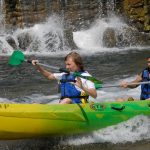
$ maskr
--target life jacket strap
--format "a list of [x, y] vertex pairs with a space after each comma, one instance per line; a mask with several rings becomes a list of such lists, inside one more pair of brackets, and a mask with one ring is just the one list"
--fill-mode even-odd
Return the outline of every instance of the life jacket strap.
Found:
[[150, 92], [141, 92], [144, 94], [150, 94]]
[[70, 98], [81, 98], [88, 99], [89, 98], [88, 94], [87, 96], [64, 96], [59, 99]]
[[63, 83], [70, 82], [74, 82], [75, 84], [76, 80], [71, 80], [65, 79], [61, 79], [60, 82]]

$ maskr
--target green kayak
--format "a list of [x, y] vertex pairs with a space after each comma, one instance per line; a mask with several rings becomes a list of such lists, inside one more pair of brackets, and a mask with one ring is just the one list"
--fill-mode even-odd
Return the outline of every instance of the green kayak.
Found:
[[10, 104], [0, 103], [0, 121], [1, 119], [0, 128], [0, 139], [4, 140], [11, 139], [33, 138], [42, 137], [54, 136], [67, 135], [86, 133], [103, 128], [114, 125], [127, 120], [135, 116], [139, 115], [143, 115], [150, 116], [150, 100], [146, 100], [144, 101], [138, 101], [116, 102], [103, 102], [99, 103], [77, 104], [63, 104], [65, 105], [57, 104], [53, 104], [49, 105], [45, 104]]

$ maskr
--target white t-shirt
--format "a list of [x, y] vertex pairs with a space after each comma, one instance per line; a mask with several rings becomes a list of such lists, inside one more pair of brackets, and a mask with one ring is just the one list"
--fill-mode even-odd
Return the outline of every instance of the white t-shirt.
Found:
[[[89, 80], [81, 78], [82, 85], [87, 88], [89, 89], [93, 88], [92, 89], [94, 88], [95, 90], [95, 86], [93, 82]], [[63, 75], [67, 73], [55, 73], [53, 74], [55, 78], [59, 81], [61, 80], [62, 76]], [[84, 76], [92, 76], [87, 72], [85, 72], [80, 75]], [[80, 91], [84, 91], [79, 88], [80, 87], [75, 86], [77, 90], [78, 89]]]

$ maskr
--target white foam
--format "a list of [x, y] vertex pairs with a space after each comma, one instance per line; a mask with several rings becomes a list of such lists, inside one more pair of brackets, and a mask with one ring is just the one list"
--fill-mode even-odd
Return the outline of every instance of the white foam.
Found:
[[19, 96], [19, 98], [12, 99], [11, 101], [13, 101], [17, 103], [19, 102], [20, 103], [30, 103], [28, 104], [32, 103], [43, 104], [53, 103], [57, 103], [58, 105], [59, 101], [59, 95], [58, 94], [56, 95], [46, 95], [39, 93], [41, 94], [36, 94], [26, 95], [25, 97], [21, 97], [21, 100]]
[[150, 139], [150, 118], [140, 115], [142, 116], [137, 116], [125, 122], [120, 123], [120, 124], [109, 127], [96, 131], [95, 131], [91, 134], [83, 136], [73, 137], [69, 137], [71, 138], [65, 140], [60, 144], [78, 145], [93, 143], [105, 143], [103, 142], [119, 143], [134, 142], [147, 139]]
[[93, 23], [89, 29], [73, 32], [73, 37], [74, 41], [76, 44], [80, 49], [83, 54], [90, 55], [96, 53], [110, 53], [124, 51], [138, 50], [149, 49], [149, 47], [137, 46], [130, 46], [132, 45], [125, 47], [119, 47], [107, 48], [103, 46], [103, 37], [104, 31], [108, 28], [113, 28], [116, 33], [120, 34], [128, 41], [130, 41], [130, 38], [125, 36], [125, 32], [124, 30], [125, 28], [129, 28], [127, 24], [125, 23], [119, 18], [115, 16], [111, 16], [111, 18], [101, 18], [97, 20]]
[[121, 28], [127, 26], [127, 25], [120, 21], [119, 18], [115, 17], [113, 18], [109, 18], [109, 22], [108, 22], [104, 19], [100, 19], [96, 20], [96, 22], [92, 25], [90, 29], [86, 30], [79, 31], [75, 32], [73, 32], [74, 41], [79, 48], [84, 49], [91, 50], [89, 49], [95, 50], [99, 49], [99, 52], [102, 47], [103, 49], [103, 45], [102, 40], [104, 31], [109, 27], [115, 28], [116, 29], [120, 29], [121, 31]]
[[[53, 15], [49, 17], [45, 23], [37, 24], [32, 27], [21, 29], [17, 29], [14, 33], [10, 35], [6, 33], [0, 36], [1, 45], [0, 46], [1, 48], [0, 55], [11, 55], [13, 51], [13, 48], [7, 43], [6, 39], [9, 35], [10, 36], [15, 40], [17, 45], [18, 45], [18, 35], [21, 35], [22, 33], [29, 34], [32, 40], [30, 44], [24, 52], [24, 54], [30, 55], [45, 56], [64, 56], [71, 50], [65, 45], [64, 28], [63, 23], [63, 19], [55, 15]], [[138, 50], [149, 49], [149, 47], [144, 47], [140, 46], [136, 47], [128, 47], [116, 48], [118, 47], [111, 48], [107, 48], [103, 47], [102, 38], [103, 38], [103, 34], [106, 28], [110, 27], [117, 31], [121, 33], [124, 33], [123, 28], [128, 26], [124, 23], [124, 22], [115, 16], [111, 17], [112, 18], [107, 18], [99, 19], [94, 22], [93, 23], [89, 29], [73, 32], [73, 37], [74, 41], [79, 48], [78, 50], [84, 55], [89, 55], [97, 53], [108, 53], [132, 50]]]
[[[87, 144], [92, 143], [102, 143], [106, 142], [117, 143], [134, 142], [139, 141], [145, 139], [150, 139], [150, 118], [140, 115], [120, 124], [109, 127], [96, 131], [91, 134], [83, 136], [74, 137], [70, 137], [69, 139], [63, 141], [62, 144], [77, 145]], [[126, 99], [127, 98], [131, 96], [136, 99], [139, 99], [140, 93], [140, 87], [133, 89], [122, 89], [118, 87], [114, 88], [110, 88], [100, 89], [98, 92], [98, 98], [95, 100], [98, 102], [111, 101], [115, 101], [117, 97], [118, 98], [121, 97]], [[123, 79], [129, 82], [133, 80], [137, 76], [133, 76], [133, 77]], [[117, 85], [122, 81], [120, 80], [116, 82], [112, 82], [112, 85]]]
[[0, 103], [13, 103], [13, 101], [9, 100], [10, 99], [0, 97]]
[[[18, 46], [17, 37], [24, 34], [29, 34], [30, 37], [32, 42], [30, 44], [24, 52], [26, 54], [34, 54], [42, 56], [41, 55], [41, 54], [45, 55], [49, 54], [53, 54], [57, 55], [57, 51], [58, 53], [65, 50], [68, 50], [64, 42], [65, 39], [63, 34], [64, 26], [63, 28], [63, 23], [61, 18], [55, 15], [53, 15], [49, 17], [45, 23], [37, 24], [32, 27], [21, 29], [17, 29], [14, 33], [10, 35], [6, 34], [2, 36], [0, 36], [1, 39], [0, 40], [4, 49], [6, 49], [11, 56], [11, 54], [13, 49], [7, 42], [6, 39], [7, 36], [11, 36], [17, 43], [16, 43]], [[1, 56], [6, 54], [0, 51]], [[6, 42], [7, 44], [7, 45], [5, 44]], [[10, 48], [11, 47], [11, 51]]]
[[[30, 53], [34, 53], [41, 54], [41, 52], [44, 53], [50, 53], [52, 51], [60, 51], [59, 47], [61, 43], [64, 39], [63, 30], [63, 24], [61, 18], [55, 15], [53, 15], [49, 17], [46, 22], [41, 24], [37, 24], [30, 28], [27, 28], [22, 30], [18, 29], [14, 34], [16, 36], [17, 36], [21, 33], [28, 33], [32, 38], [32, 42], [27, 49], [26, 52]], [[50, 44], [53, 45], [50, 50], [48, 47]], [[63, 51], [63, 46], [62, 49]], [[35, 48], [36, 47], [38, 48]]]
[[136, 78], [136, 74], [135, 76], [127, 78], [122, 79], [114, 82], [114, 81], [107, 83], [103, 83], [103, 86], [107, 86], [106, 87], [110, 85], [114, 85], [114, 86], [116, 85], [117, 87], [114, 87], [102, 88], [97, 91], [98, 95], [95, 101], [98, 102], [110, 101], [114, 101], [118, 98], [128, 99], [126, 98], [130, 97], [133, 97], [135, 99], [139, 99], [140, 97], [140, 86], [139, 86], [136, 88], [132, 89], [126, 88], [127, 89], [123, 88], [119, 87], [119, 86], [121, 82], [121, 81], [125, 80], [123, 81], [128, 81], [128, 82], [132, 81]]

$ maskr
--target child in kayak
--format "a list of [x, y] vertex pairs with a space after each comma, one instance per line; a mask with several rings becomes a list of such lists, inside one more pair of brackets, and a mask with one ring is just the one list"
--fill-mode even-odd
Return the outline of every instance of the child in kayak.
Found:
[[[150, 56], [148, 56], [147, 59], [147, 68], [145, 68], [139, 76], [138, 74], [135, 80], [134, 80], [130, 83], [129, 83], [125, 81], [121, 82], [120, 86], [124, 88], [135, 88], [139, 86], [139, 83], [138, 85], [134, 84], [131, 83], [147, 82], [150, 82]], [[150, 99], [150, 84], [142, 84], [141, 87], [141, 93], [140, 100], [143, 100]]]
[[72, 52], [68, 54], [65, 58], [65, 62], [66, 68], [70, 73], [53, 73], [43, 68], [39, 65], [37, 64], [38, 62], [38, 60], [32, 60], [32, 64], [36, 67], [36, 69], [42, 73], [47, 79], [52, 80], [58, 80], [60, 84], [60, 86], [59, 84], [61, 94], [60, 103], [62, 104], [81, 103], [86, 103], [89, 97], [90, 96], [94, 98], [98, 97], [97, 96], [97, 94], [94, 83], [90, 81], [89, 80], [74, 76], [72, 72], [78, 72], [83, 76], [91, 76], [88, 72], [84, 70], [84, 68], [81, 56], [76, 52], [72, 51]]

